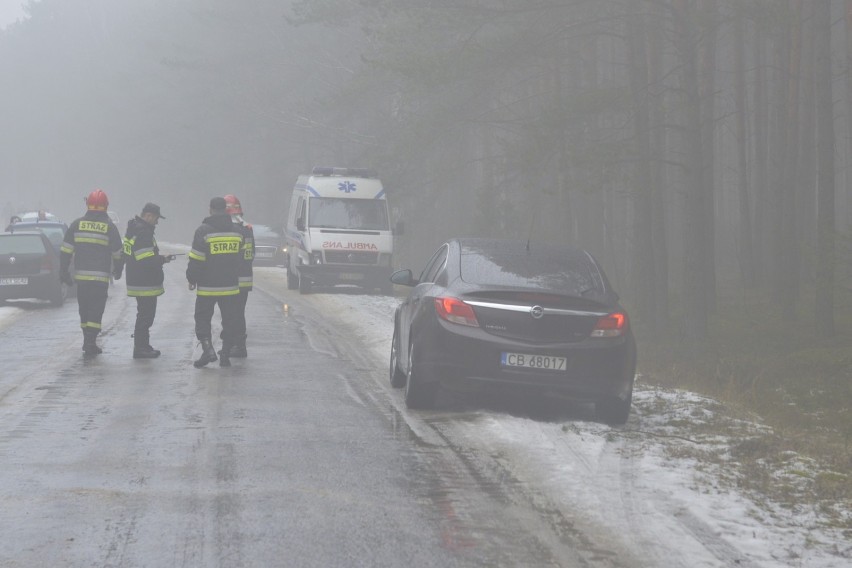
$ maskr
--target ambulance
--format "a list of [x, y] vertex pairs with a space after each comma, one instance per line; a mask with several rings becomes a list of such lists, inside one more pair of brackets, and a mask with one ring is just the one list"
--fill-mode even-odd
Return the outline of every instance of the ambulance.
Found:
[[359, 168], [315, 167], [310, 175], [300, 175], [294, 187], [285, 230], [289, 254], [287, 277], [288, 289], [299, 289], [300, 293], [309, 293], [314, 286], [352, 285], [367, 289], [377, 288], [389, 295], [392, 291], [392, 284], [389, 279], [392, 269], [392, 262], [394, 233], [391, 229], [387, 195], [375, 170]]

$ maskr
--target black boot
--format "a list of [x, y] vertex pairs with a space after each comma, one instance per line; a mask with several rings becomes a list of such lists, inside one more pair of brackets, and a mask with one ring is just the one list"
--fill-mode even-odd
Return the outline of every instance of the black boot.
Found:
[[234, 346], [226, 342], [223, 342], [222, 350], [219, 353], [220, 357], [219, 362], [220, 367], [231, 367], [230, 357], [233, 347]]
[[210, 339], [208, 338], [200, 339], [203, 351], [199, 359], [194, 362], [194, 367], [199, 368], [203, 367], [209, 363], [217, 360], [217, 355]]
[[85, 359], [90, 359], [102, 353], [102, 349], [96, 345], [96, 338], [98, 334], [98, 330], [89, 328], [83, 329], [84, 336], [83, 351]]
[[160, 356], [161, 352], [153, 348], [149, 345], [138, 345], [134, 346], [133, 357], [135, 359], [147, 359], [156, 358]]
[[247, 336], [243, 335], [238, 337], [235, 344], [231, 348], [229, 353], [230, 357], [237, 358], [247, 358], [246, 340]]
[[142, 329], [134, 332], [131, 336], [134, 340], [134, 344], [133, 359], [145, 359], [156, 358], [160, 356], [161, 352], [150, 346], [149, 341], [149, 334], [147, 329]]

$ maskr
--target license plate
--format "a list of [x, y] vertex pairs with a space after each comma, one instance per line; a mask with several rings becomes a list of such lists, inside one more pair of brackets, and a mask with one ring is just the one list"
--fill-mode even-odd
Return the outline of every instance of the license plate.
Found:
[[563, 371], [567, 370], [567, 358], [563, 357], [507, 352], [501, 352], [501, 365], [505, 367]]
[[257, 251], [256, 253], [256, 257], [261, 258], [270, 258], [274, 256], [274, 252]]
[[338, 277], [342, 280], [354, 281], [357, 280], [363, 280], [365, 275], [358, 273], [341, 273]]
[[7, 285], [28, 285], [28, 277], [19, 277], [17, 278], [0, 278], [0, 285], [6, 286]]

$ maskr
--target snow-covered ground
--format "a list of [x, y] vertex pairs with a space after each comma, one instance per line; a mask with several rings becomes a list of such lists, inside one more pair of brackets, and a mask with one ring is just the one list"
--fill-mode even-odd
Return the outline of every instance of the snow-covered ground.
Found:
[[[803, 497], [802, 503], [784, 504], [737, 488], [747, 471], [740, 470], [735, 449], [747, 441], [772, 434], [755, 419], [741, 421], [719, 402], [684, 391], [662, 390], [643, 384], [640, 377], [634, 397], [633, 413], [627, 425], [619, 428], [581, 420], [557, 422], [523, 418], [484, 409], [475, 420], [459, 421], [454, 431], [472, 439], [484, 452], [512, 456], [513, 476], [544, 487], [571, 511], [590, 511], [586, 515], [633, 541], [631, 545], [660, 566], [677, 566], [852, 567], [852, 539], [847, 528], [852, 520], [852, 503], [814, 504]], [[391, 342], [393, 314], [399, 298], [366, 295], [316, 294], [310, 300], [364, 337], [379, 368], [387, 364]], [[771, 474], [781, 483], [806, 485], [821, 472], [820, 466], [792, 454]], [[589, 491], [606, 483], [617, 491]], [[625, 460], [629, 460], [629, 472], [623, 472]]]

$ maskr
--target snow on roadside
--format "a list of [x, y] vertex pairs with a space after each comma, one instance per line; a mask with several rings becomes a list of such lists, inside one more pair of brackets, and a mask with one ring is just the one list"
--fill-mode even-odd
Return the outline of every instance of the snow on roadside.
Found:
[[[638, 381], [632, 417], [623, 429], [590, 422], [574, 421], [558, 424], [505, 415], [495, 411], [482, 411], [480, 420], [458, 425], [459, 430], [489, 451], [511, 455], [515, 476], [542, 484], [567, 507], [601, 517], [598, 521], [632, 535], [633, 545], [666, 566], [676, 558], [687, 559], [693, 565], [758, 564], [765, 567], [804, 566], [818, 568], [846, 567], [852, 563], [852, 544], [841, 528], [823, 528], [819, 512], [810, 506], [791, 507], [746, 494], [736, 488], [736, 461], [730, 457], [732, 447], [750, 436], [771, 435], [767, 427], [731, 416], [722, 403], [684, 391], [652, 388]], [[393, 329], [393, 313], [401, 298], [383, 296], [318, 294], [311, 297], [352, 328], [359, 330], [379, 367], [388, 363]], [[618, 465], [629, 452], [633, 474], [629, 480], [618, 479]], [[617, 490], [608, 503], [605, 491], [587, 491], [608, 477]], [[852, 521], [852, 503], [839, 503], [836, 513], [847, 527]], [[700, 534], [722, 543], [709, 559]], [[633, 517], [623, 519], [625, 507], [633, 509]], [[674, 549], [665, 550], [667, 534]]]
[[24, 311], [19, 308], [12, 306], [0, 306], [0, 329], [4, 328], [15, 320]]

